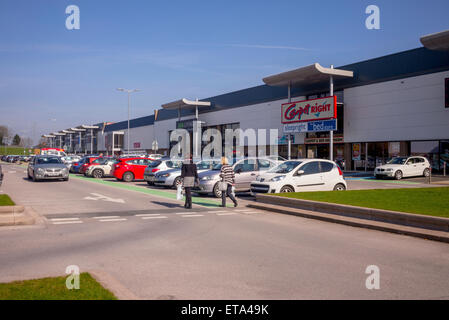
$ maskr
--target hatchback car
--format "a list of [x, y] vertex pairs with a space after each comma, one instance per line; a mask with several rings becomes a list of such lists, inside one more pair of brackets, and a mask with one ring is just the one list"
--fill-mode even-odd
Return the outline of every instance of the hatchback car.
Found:
[[122, 180], [126, 182], [131, 182], [135, 180], [144, 180], [144, 173], [146, 169], [154, 160], [150, 158], [144, 158], [138, 157], [136, 158], [120, 158], [117, 162], [113, 164], [111, 174], [118, 180]]
[[374, 174], [376, 179], [387, 177], [394, 178], [398, 181], [404, 177], [422, 176], [427, 177], [430, 175], [430, 163], [426, 158], [418, 156], [413, 156], [411, 157], [396, 157], [387, 162], [387, 164], [380, 166], [375, 168]]
[[112, 167], [117, 161], [116, 159], [112, 158], [99, 158], [94, 161], [91, 166], [90, 165], [86, 171], [85, 175], [88, 176], [96, 178], [101, 178], [111, 176]]
[[[278, 165], [282, 161], [266, 158], [247, 158], [236, 161], [233, 165], [235, 176], [235, 188], [236, 192], [244, 192], [250, 190], [250, 184], [260, 173], [268, 170]], [[198, 194], [208, 194], [212, 193], [215, 197], [220, 198], [222, 193], [219, 188], [221, 164], [218, 164], [211, 170], [199, 173], [200, 185], [191, 189]]]
[[62, 179], [65, 181], [69, 181], [69, 171], [65, 164], [62, 161], [60, 157], [54, 156], [47, 156], [44, 155], [40, 156], [36, 156], [33, 161], [29, 163], [27, 172], [28, 174], [28, 178], [34, 181], [54, 179]]
[[88, 167], [93, 164], [93, 162], [99, 158], [98, 156], [87, 156], [83, 164], [79, 167], [78, 172], [79, 173], [84, 175], [87, 170]]
[[164, 159], [159, 159], [155, 160], [147, 166], [144, 171], [144, 179], [148, 184], [149, 185], [153, 185], [156, 179], [156, 173], [167, 170], [172, 169], [180, 169], [182, 165], [182, 161], [178, 160], [172, 160], [169, 158], [162, 158]]
[[302, 159], [298, 160], [289, 160], [277, 166], [258, 176], [251, 184], [251, 193], [277, 193], [292, 192], [317, 191], [346, 190], [347, 186], [340, 168], [333, 161], [318, 159]]
[[[170, 187], [176, 188], [182, 183], [181, 172], [181, 167], [156, 172], [154, 184], [157, 186]], [[204, 160], [196, 163], [197, 168], [197, 172], [200, 173], [211, 169], [220, 163], [220, 160]]]

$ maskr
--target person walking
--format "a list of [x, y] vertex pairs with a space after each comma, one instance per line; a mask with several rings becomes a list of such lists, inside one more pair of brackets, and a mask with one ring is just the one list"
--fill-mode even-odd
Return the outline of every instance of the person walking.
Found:
[[186, 198], [184, 207], [187, 209], [192, 209], [192, 202], [191, 189], [195, 184], [195, 182], [199, 180], [197, 170], [197, 165], [193, 164], [191, 156], [189, 155], [183, 163], [181, 169], [181, 177], [183, 180], [183, 186], [185, 190], [185, 192]]
[[236, 208], [238, 204], [232, 192], [232, 188], [234, 184], [235, 176], [233, 168], [229, 165], [228, 160], [226, 157], [222, 157], [221, 161], [222, 165], [220, 173], [221, 182], [223, 185], [221, 189], [222, 193], [222, 203], [221, 207], [226, 207], [226, 196], [230, 196], [228, 197], [233, 201], [234, 205]]

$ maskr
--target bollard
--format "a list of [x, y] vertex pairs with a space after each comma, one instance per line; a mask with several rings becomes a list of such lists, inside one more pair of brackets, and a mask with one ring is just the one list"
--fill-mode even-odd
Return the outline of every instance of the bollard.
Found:
[[444, 168], [443, 172], [443, 175], [446, 176], [446, 161], [444, 161], [443, 170]]
[[431, 184], [431, 179], [432, 171], [432, 167], [430, 167], [429, 170], [428, 184]]

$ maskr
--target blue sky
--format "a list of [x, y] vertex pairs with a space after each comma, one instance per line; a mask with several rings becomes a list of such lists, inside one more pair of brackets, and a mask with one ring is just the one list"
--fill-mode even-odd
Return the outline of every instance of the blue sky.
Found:
[[[35, 143], [41, 134], [82, 124], [125, 120], [127, 116], [127, 99], [125, 94], [115, 91], [117, 87], [138, 88], [143, 91], [132, 95], [132, 118], [148, 115], [162, 104], [184, 97], [194, 99], [207, 97], [262, 84], [262, 77], [317, 62], [325, 66], [332, 64], [338, 66], [405, 50], [420, 47], [419, 36], [449, 29], [449, 0], [417, 1], [352, 0], [332, 1], [263, 1], [241, 0], [214, 1], [90, 0], [0, 0], [0, 122], [23, 136], [31, 136], [35, 127]], [[372, 3], [380, 8], [381, 30], [367, 30], [365, 26], [365, 8]], [[80, 30], [66, 30], [66, 6], [76, 4], [80, 9]]]

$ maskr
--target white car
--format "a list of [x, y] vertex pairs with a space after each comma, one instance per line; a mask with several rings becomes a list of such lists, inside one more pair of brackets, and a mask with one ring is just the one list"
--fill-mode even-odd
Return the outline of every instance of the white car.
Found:
[[112, 176], [111, 173], [113, 164], [117, 162], [117, 160], [113, 158], [100, 158], [93, 161], [93, 165], [89, 166], [85, 174], [87, 176], [93, 177], [96, 178], [102, 178], [108, 176]]
[[430, 174], [430, 163], [426, 158], [418, 156], [413, 156], [409, 157], [396, 157], [392, 159], [384, 165], [375, 168], [374, 174], [376, 179], [385, 177], [396, 178], [394, 179], [399, 180], [404, 177], [421, 176], [428, 177]]
[[343, 174], [340, 168], [332, 161], [320, 159], [300, 159], [286, 161], [279, 165], [258, 176], [255, 181], [251, 182], [251, 193], [277, 193], [292, 192], [315, 191], [330, 191], [335, 190], [342, 191], [347, 189], [346, 181], [343, 178]]

